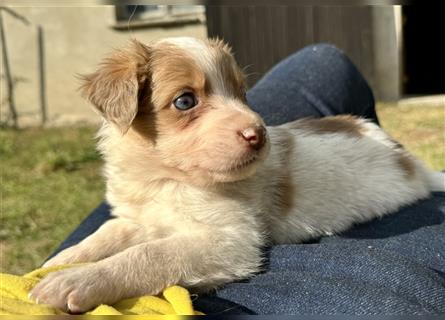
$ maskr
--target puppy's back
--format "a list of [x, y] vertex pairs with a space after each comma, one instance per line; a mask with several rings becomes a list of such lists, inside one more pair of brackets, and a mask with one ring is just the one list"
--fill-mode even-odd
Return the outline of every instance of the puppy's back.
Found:
[[[336, 233], [345, 230], [354, 223], [363, 222], [395, 211], [402, 206], [407, 205], [428, 196], [433, 185], [440, 186], [440, 180], [443, 187], [443, 176], [437, 175], [427, 168], [388, 136], [376, 125], [361, 119], [349, 116], [339, 116], [320, 119], [304, 119], [269, 129], [272, 145], [272, 154], [279, 158], [269, 160], [269, 169], [280, 163], [288, 168], [283, 169], [290, 177], [293, 200], [291, 209], [284, 213], [277, 208], [272, 216], [272, 238], [279, 243], [301, 241], [309, 238]], [[282, 139], [285, 134], [288, 138], [285, 144]]]

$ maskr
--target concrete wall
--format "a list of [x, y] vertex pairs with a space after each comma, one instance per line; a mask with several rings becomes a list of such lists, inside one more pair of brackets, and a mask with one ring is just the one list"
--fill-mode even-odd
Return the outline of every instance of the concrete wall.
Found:
[[[99, 6], [95, 7], [23, 7], [11, 8], [34, 24], [39, 24], [43, 27], [45, 39], [48, 119], [48, 125], [63, 125], [80, 122], [96, 122], [100, 119], [92, 110], [89, 104], [81, 98], [77, 90], [79, 82], [74, 75], [93, 71], [100, 59], [113, 48], [123, 46], [131, 37], [146, 42], [156, 39], [172, 36], [192, 36], [203, 38], [207, 35], [205, 23], [194, 24], [170, 27], [154, 27], [124, 31], [116, 31], [111, 27], [115, 22], [115, 8], [111, 6]], [[7, 14], [3, 13], [11, 70], [17, 81], [15, 96], [17, 108], [19, 112], [19, 125], [25, 126], [38, 124], [40, 120], [39, 105], [39, 91], [37, 53], [37, 32], [35, 27], [26, 26]], [[8, 110], [6, 97], [3, 60], [2, 59], [1, 100], [1, 115], [3, 120]]]

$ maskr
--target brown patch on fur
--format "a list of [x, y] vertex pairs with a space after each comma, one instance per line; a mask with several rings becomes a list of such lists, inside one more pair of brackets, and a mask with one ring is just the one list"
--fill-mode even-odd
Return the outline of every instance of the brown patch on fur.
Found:
[[107, 120], [117, 125], [124, 134], [127, 131], [138, 111], [139, 97], [140, 97], [139, 90], [142, 84], [146, 82], [149, 75], [148, 62], [150, 58], [150, 51], [148, 47], [136, 41], [132, 41], [128, 48], [117, 50], [110, 56], [102, 61], [98, 70], [91, 74], [81, 76], [83, 83], [80, 89], [85, 97], [90, 101], [103, 116]]
[[397, 163], [401, 169], [405, 172], [405, 175], [409, 178], [411, 178], [415, 176], [416, 172], [416, 167], [414, 161], [406, 151], [403, 145], [389, 136], [387, 136], [387, 139], [393, 144], [391, 148], [395, 151], [397, 159]]
[[277, 192], [278, 198], [278, 204], [280, 207], [280, 212], [284, 214], [290, 213], [294, 205], [295, 195], [295, 187], [290, 176], [286, 174], [276, 185]]
[[228, 88], [235, 97], [240, 99], [243, 101], [245, 100], [246, 84], [246, 79], [244, 74], [241, 70], [233, 56], [230, 46], [223, 41], [219, 39], [212, 39], [208, 41], [209, 46], [214, 49], [215, 55], [215, 66], [217, 66], [225, 84], [231, 88]]
[[[275, 184], [276, 199], [277, 203], [280, 208], [280, 212], [285, 215], [290, 213], [292, 208], [294, 207], [296, 194], [296, 187], [291, 178], [290, 174], [287, 170], [280, 175], [280, 180]], [[292, 138], [288, 132], [283, 130], [280, 134], [275, 143], [280, 145], [280, 147], [284, 147], [285, 152], [282, 159], [282, 168], [288, 169], [293, 165], [288, 162], [292, 159], [292, 155], [294, 147], [293, 143]]]
[[405, 149], [403, 145], [389, 136], [390, 135], [387, 135], [387, 139], [392, 142], [394, 146], [393, 147], [394, 150], [402, 152], [403, 151], [405, 151]]
[[151, 76], [149, 88], [150, 94], [143, 94], [144, 99], [139, 107], [139, 112], [134, 121], [132, 127], [139, 135], [151, 141], [155, 144], [159, 134], [170, 132], [172, 133], [181, 131], [192, 125], [195, 120], [205, 112], [202, 105], [198, 106], [186, 111], [181, 111], [177, 110], [172, 106], [173, 100], [183, 92], [190, 91], [196, 95], [199, 101], [205, 100], [205, 86], [206, 80], [204, 75], [194, 60], [189, 57], [185, 52], [176, 46], [168, 43], [162, 43], [152, 47], [149, 66]]
[[295, 128], [307, 130], [313, 132], [317, 134], [338, 133], [343, 133], [347, 134], [351, 136], [359, 137], [363, 136], [365, 128], [362, 126], [356, 117], [347, 115], [341, 116], [334, 116], [326, 117], [318, 119], [305, 119], [294, 122], [296, 123], [291, 127]]
[[152, 102], [156, 110], [170, 106], [173, 100], [183, 91], [188, 89], [194, 92], [198, 96], [204, 95], [205, 84], [206, 80], [204, 74], [197, 65], [195, 61], [182, 49], [174, 45], [166, 43], [162, 43], [155, 47], [152, 54], [150, 64], [150, 68], [152, 72]]
[[151, 146], [156, 144], [156, 140], [159, 133], [155, 125], [156, 121], [156, 114], [153, 112], [140, 112], [135, 118], [129, 131], [127, 135], [131, 136], [129, 137], [136, 136], [133, 138], [137, 139], [138, 143], [142, 145]]
[[397, 163], [402, 169], [405, 173], [407, 177], [411, 178], [415, 176], [416, 170], [415, 164], [414, 162], [409, 155], [403, 152], [399, 153], [398, 154]]

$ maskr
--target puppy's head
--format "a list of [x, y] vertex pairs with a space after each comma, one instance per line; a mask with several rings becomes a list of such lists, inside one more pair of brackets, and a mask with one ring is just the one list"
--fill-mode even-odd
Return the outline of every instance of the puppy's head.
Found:
[[130, 47], [115, 52], [109, 58], [105, 59], [97, 71], [84, 77], [83, 92], [105, 119], [127, 139], [143, 144], [149, 166], [157, 165], [168, 169], [172, 176], [167, 178], [187, 180], [193, 183], [204, 184], [235, 181], [243, 179], [253, 174], [259, 163], [266, 157], [269, 147], [267, 133], [262, 119], [247, 106], [245, 95], [246, 86], [243, 74], [234, 59], [228, 46], [217, 40], [200, 40], [192, 38], [170, 38], [146, 45], [133, 41]]

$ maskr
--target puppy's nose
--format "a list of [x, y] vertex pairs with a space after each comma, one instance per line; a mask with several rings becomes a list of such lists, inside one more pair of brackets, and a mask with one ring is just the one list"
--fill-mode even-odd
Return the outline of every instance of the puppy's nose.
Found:
[[255, 126], [253, 127], [249, 127], [240, 132], [241, 135], [244, 140], [248, 142], [250, 146], [256, 150], [260, 149], [264, 146], [265, 142], [266, 129], [262, 126]]

